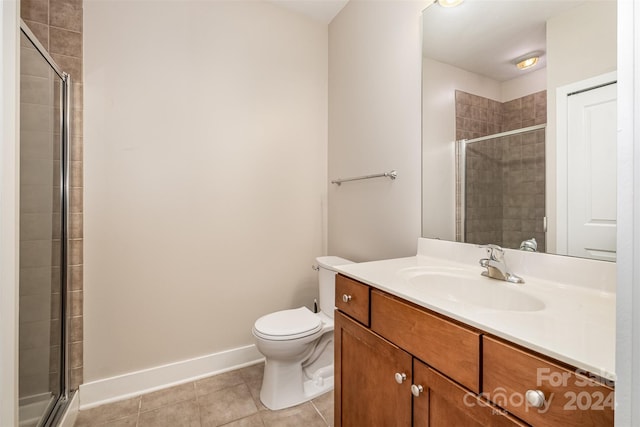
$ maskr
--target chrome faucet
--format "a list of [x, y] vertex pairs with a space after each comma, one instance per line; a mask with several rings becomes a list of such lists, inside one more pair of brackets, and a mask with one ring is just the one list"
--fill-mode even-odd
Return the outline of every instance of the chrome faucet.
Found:
[[481, 273], [484, 276], [513, 283], [520, 284], [526, 283], [522, 278], [509, 271], [504, 256], [504, 251], [500, 246], [491, 244], [480, 245], [479, 248], [485, 248], [487, 252], [487, 258], [482, 258], [479, 262], [481, 266], [486, 268], [487, 270]]

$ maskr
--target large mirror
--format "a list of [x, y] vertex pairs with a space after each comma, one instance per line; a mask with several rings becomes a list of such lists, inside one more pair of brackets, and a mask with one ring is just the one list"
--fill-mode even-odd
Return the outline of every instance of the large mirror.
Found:
[[423, 180], [422, 237], [481, 244], [492, 243], [511, 248], [614, 261], [616, 254], [616, 34], [617, 6], [615, 0], [467, 0], [455, 7], [445, 7], [437, 0], [423, 11]]

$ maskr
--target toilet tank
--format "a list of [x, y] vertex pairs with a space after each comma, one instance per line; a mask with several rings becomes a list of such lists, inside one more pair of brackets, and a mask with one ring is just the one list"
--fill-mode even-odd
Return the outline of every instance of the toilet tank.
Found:
[[354, 263], [353, 262], [336, 256], [325, 256], [316, 258], [319, 269], [318, 281], [319, 285], [319, 304], [321, 312], [333, 319], [334, 316], [335, 302], [335, 275], [337, 274], [334, 268], [336, 266]]

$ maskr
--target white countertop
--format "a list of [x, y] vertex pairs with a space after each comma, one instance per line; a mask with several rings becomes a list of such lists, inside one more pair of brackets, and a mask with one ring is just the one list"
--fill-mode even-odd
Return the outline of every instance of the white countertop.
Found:
[[[529, 276], [525, 277], [526, 284], [516, 285], [480, 276], [485, 269], [477, 264], [462, 263], [424, 255], [410, 257], [345, 265], [336, 267], [338, 272], [431, 310], [571, 365], [610, 380], [615, 380], [615, 293], [571, 284], [555, 282]], [[428, 287], [417, 285], [407, 280], [407, 272], [426, 268], [459, 269], [466, 274], [473, 275], [474, 286], [505, 286], [536, 298], [544, 303], [544, 308], [533, 311], [516, 311], [496, 310], [457, 301], [429, 291]]]

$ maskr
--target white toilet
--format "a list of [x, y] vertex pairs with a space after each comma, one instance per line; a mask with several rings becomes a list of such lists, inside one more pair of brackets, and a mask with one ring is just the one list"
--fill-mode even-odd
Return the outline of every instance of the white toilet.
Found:
[[304, 306], [299, 308], [274, 312], [261, 317], [254, 323], [253, 332], [257, 348], [266, 357], [263, 381], [260, 396], [262, 403], [271, 410], [283, 409], [305, 402], [333, 389], [334, 382], [333, 359], [334, 354], [333, 339], [334, 324], [335, 266], [353, 263], [345, 259], [333, 256], [317, 257], [319, 276], [319, 313], [314, 313]]

